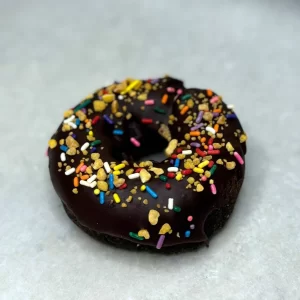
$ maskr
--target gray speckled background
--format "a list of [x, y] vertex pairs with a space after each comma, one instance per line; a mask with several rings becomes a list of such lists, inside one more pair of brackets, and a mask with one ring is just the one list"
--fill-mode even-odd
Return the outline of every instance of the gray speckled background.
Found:
[[[41, 299], [45, 300], [62, 299], [140, 300], [161, 299], [183, 300], [210, 299], [240, 300], [259, 299], [300, 299], [299, 285], [300, 259], [299, 139], [300, 25], [300, 2], [296, 0], [203, 1], [153, 0], [101, 1], [37, 1], [8, 1], [0, 0], [0, 133], [1, 137], [0, 198], [0, 299]], [[210, 248], [175, 256], [168, 256], [122, 251], [94, 241], [78, 229], [67, 217], [50, 183], [44, 152], [49, 138], [61, 120], [63, 111], [76, 103], [88, 93], [110, 81], [130, 76], [143, 78], [160, 76], [166, 73], [183, 78], [188, 86], [209, 87], [222, 94], [227, 103], [234, 103], [237, 111], [249, 136], [246, 179], [234, 213], [225, 229], [211, 241]]]

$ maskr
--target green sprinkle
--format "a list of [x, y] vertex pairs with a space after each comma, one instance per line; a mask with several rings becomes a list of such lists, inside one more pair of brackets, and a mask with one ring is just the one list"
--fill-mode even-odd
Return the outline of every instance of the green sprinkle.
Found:
[[90, 104], [92, 100], [90, 99], [85, 100], [83, 103], [82, 103], [78, 105], [78, 106], [74, 108], [74, 113], [76, 113], [76, 112]]
[[211, 175], [213, 175], [215, 172], [217, 168], [217, 165], [213, 165], [211, 169], [210, 170]]
[[174, 206], [173, 210], [176, 212], [180, 212], [181, 210], [182, 209], [178, 206]]
[[193, 96], [191, 94], [187, 94], [181, 97], [182, 102], [183, 101], [185, 101], [191, 98]]
[[133, 238], [141, 241], [144, 240], [144, 237], [142, 237], [138, 236], [138, 234], [131, 232], [129, 232], [129, 236]]
[[96, 146], [101, 144], [101, 140], [96, 140], [92, 142], [91, 144], [92, 148], [94, 146]]
[[166, 182], [167, 180], [167, 176], [163, 175], [160, 175], [159, 178], [161, 181]]
[[166, 114], [166, 111], [158, 107], [156, 107], [155, 106], [154, 111], [161, 114]]

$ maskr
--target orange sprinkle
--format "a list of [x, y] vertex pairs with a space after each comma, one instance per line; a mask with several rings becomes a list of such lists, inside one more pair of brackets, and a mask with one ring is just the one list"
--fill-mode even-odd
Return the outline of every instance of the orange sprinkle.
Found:
[[82, 162], [77, 166], [76, 171], [76, 173], [79, 173], [80, 172], [80, 168], [85, 164]]
[[208, 147], [207, 145], [206, 145], [204, 145], [204, 149], [206, 149], [207, 151]]
[[168, 94], [164, 94], [161, 101], [163, 103], [161, 104], [166, 104], [168, 100]]
[[202, 137], [200, 141], [203, 143], [207, 140], [206, 139], [205, 137]]
[[91, 119], [85, 119], [85, 123], [88, 123], [90, 120]]
[[221, 113], [221, 109], [214, 109], [213, 112], [216, 113]]
[[188, 106], [184, 106], [180, 112], [181, 115], [183, 115], [188, 111], [189, 107]]
[[74, 187], [78, 187], [79, 185], [79, 181], [78, 177], [74, 177], [74, 180], [73, 181]]
[[190, 134], [190, 136], [195, 137], [200, 136], [200, 132], [198, 131], [191, 131]]
[[89, 175], [84, 175], [80, 177], [82, 180], [87, 180], [89, 177]]
[[212, 91], [208, 89], [207, 92], [207, 96], [211, 97], [213, 94], [213, 92]]
[[219, 124], [215, 124], [214, 127], [214, 129], [217, 133], [219, 129]]

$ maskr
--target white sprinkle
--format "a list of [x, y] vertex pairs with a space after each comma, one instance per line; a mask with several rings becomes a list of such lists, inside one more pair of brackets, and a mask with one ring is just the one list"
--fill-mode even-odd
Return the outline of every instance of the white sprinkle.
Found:
[[94, 180], [90, 185], [91, 188], [94, 188], [97, 184], [96, 180], [95, 182]]
[[192, 154], [192, 150], [184, 150], [183, 149], [182, 154], [187, 155], [191, 155]]
[[73, 120], [75, 119], [75, 115], [73, 115], [67, 119], [66, 119], [62, 122], [66, 123], [69, 123]]
[[60, 156], [61, 161], [64, 162], [66, 161], [66, 155], [63, 151]]
[[73, 129], [77, 129], [77, 125], [76, 124], [72, 122], [68, 122], [67, 124], [71, 126]]
[[119, 95], [118, 98], [118, 100], [123, 100], [125, 98], [121, 95]]
[[65, 175], [68, 175], [66, 176], [70, 175], [75, 172], [75, 168], [71, 168], [65, 172]]
[[80, 185], [81, 185], [85, 186], [90, 187], [90, 185], [87, 181], [81, 180], [80, 181]]
[[105, 171], [108, 173], [112, 172], [111, 171], [111, 169], [107, 161], [106, 163], [105, 161], [104, 165]]
[[227, 107], [229, 109], [234, 109], [234, 105], [232, 104], [228, 104]]
[[131, 179], [136, 179], [140, 177], [140, 174], [138, 173], [135, 173], [128, 175], [128, 178]]
[[206, 130], [212, 133], [213, 134], [217, 133], [216, 132], [212, 127], [208, 126], [207, 125]]
[[89, 146], [89, 143], [87, 142], [83, 144], [81, 148], [81, 152], [82, 151], [86, 150]]
[[173, 198], [169, 198], [168, 201], [168, 209], [171, 210], [173, 209], [173, 205], [174, 199]]
[[92, 183], [97, 177], [97, 175], [93, 174], [95, 175], [93, 175], [88, 179], [87, 180], [88, 183]]
[[177, 172], [178, 170], [178, 168], [176, 167], [170, 167], [166, 170], [168, 170], [168, 172]]

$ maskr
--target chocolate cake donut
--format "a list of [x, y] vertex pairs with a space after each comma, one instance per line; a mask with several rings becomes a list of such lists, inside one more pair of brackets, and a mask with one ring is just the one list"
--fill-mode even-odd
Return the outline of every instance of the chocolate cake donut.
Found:
[[224, 104], [222, 97], [209, 90], [185, 88], [182, 81], [168, 77], [158, 79], [140, 80], [128, 79], [100, 89], [88, 96], [76, 106], [64, 112], [64, 119], [50, 140], [48, 149], [50, 174], [53, 185], [69, 216], [77, 225], [96, 238], [109, 241], [117, 245], [159, 249], [193, 246], [208, 242], [208, 237], [224, 225], [232, 211], [243, 181], [245, 168], [244, 159], [246, 152], [246, 136], [232, 106]]

